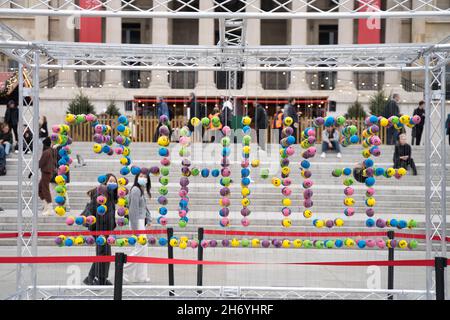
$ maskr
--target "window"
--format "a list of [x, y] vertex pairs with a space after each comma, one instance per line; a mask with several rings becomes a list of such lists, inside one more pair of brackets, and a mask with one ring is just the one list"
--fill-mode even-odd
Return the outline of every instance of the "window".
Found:
[[[122, 43], [131, 44], [141, 44], [141, 23], [122, 23]], [[124, 88], [138, 88], [145, 87], [141, 83], [141, 71], [137, 70], [128, 70], [122, 72], [122, 79]], [[138, 64], [133, 65], [140, 65], [140, 63], [136, 63]]]
[[129, 101], [125, 101], [125, 111], [128, 112], [132, 112], [133, 110], [133, 101], [131, 100], [127, 100]]

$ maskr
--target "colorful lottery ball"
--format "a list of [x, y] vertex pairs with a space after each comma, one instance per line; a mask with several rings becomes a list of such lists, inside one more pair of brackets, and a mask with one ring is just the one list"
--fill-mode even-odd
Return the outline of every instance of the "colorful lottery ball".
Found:
[[308, 219], [312, 217], [312, 213], [313, 214], [311, 210], [304, 210], [303, 212], [303, 216]]
[[75, 222], [75, 218], [73, 216], [69, 216], [68, 218], [67, 216], [66, 223], [66, 224], [70, 226], [74, 224]]
[[282, 226], [286, 228], [291, 227], [292, 224], [292, 220], [288, 218], [284, 218], [282, 221]]
[[65, 207], [61, 206], [57, 206], [54, 210], [57, 215], [60, 216], [64, 216], [66, 212], [66, 211]]

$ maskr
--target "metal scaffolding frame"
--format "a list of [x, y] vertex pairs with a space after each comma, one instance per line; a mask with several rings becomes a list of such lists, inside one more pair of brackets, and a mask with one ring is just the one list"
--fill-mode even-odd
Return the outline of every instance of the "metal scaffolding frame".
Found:
[[[253, 47], [245, 45], [245, 20], [234, 26], [242, 31], [232, 40], [226, 29], [221, 30], [223, 37], [217, 46], [178, 46], [115, 44], [90, 44], [59, 42], [26, 41], [9, 28], [0, 23], [0, 52], [19, 62], [19, 93], [20, 126], [25, 125], [37, 138], [39, 110], [39, 69], [94, 70], [210, 70], [234, 72], [247, 70], [276, 71], [422, 71], [425, 75], [425, 98], [428, 114], [425, 133], [426, 158], [425, 183], [426, 209], [427, 259], [446, 255], [445, 237], [446, 233], [446, 193], [445, 166], [446, 156], [445, 129], [445, 66], [450, 62], [450, 38], [438, 44], [398, 44], [307, 46], [265, 46]], [[37, 233], [38, 160], [36, 151], [30, 157], [21, 151], [18, 164], [18, 178], [19, 190], [17, 219], [19, 234], [17, 245], [18, 255], [37, 255]], [[161, 13], [153, 7], [144, 10], [128, 7], [134, 1], [129, 1], [117, 11], [107, 8], [111, 1], [106, 0], [103, 11], [74, 9], [80, 16], [131, 16], [184, 18], [188, 17], [224, 19], [222, 25], [225, 29], [228, 21], [253, 17], [262, 19], [281, 18], [295, 19], [307, 14], [309, 19], [323, 15], [329, 18], [336, 17], [364, 17], [366, 13], [355, 9], [346, 16], [339, 12], [285, 12], [280, 14], [276, 12], [214, 12], [220, 1], [214, 1], [216, 7], [203, 11], [184, 12], [171, 10]], [[450, 11], [436, 8], [427, 0], [417, 0], [423, 5], [419, 8], [401, 11], [387, 10], [376, 13], [383, 17], [450, 16]], [[63, 15], [74, 14], [65, 7], [57, 8], [50, 7], [50, 1], [34, 1], [40, 5], [16, 9], [0, 7], [0, 13], [28, 15]], [[27, 287], [24, 266], [17, 266], [17, 292], [26, 293]], [[433, 298], [433, 268], [427, 268], [427, 298]], [[36, 269], [32, 266], [30, 270], [32, 296], [36, 298]], [[31, 88], [25, 85], [23, 75], [32, 75], [33, 80]], [[165, 7], [171, 1], [153, 1]], [[3, 1], [2, 4], [16, 4], [16, 8], [21, 6], [13, 1]], [[37, 151], [37, 139], [32, 139], [33, 148]], [[24, 143], [21, 133], [19, 141], [21, 150]], [[311, 1], [300, 1], [310, 8]], [[250, 6], [253, 1], [244, 1], [246, 6]], [[30, 171], [33, 175], [31, 180], [27, 179]], [[31, 231], [31, 238], [23, 235]], [[186, 4], [191, 1], [178, 1]], [[230, 30], [234, 25], [228, 23]], [[44, 13], [40, 8], [45, 5]], [[404, 2], [398, 1], [399, 7]], [[421, 12], [425, 8], [430, 11]], [[441, 240], [433, 242], [433, 238]]]

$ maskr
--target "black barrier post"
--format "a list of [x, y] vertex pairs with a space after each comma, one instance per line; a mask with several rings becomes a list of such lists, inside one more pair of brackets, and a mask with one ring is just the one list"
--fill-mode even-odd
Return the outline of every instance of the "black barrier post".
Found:
[[[173, 259], [173, 248], [170, 244], [170, 240], [173, 236], [173, 228], [167, 228], [168, 253], [168, 257], [169, 259]], [[174, 265], [172, 264], [168, 264], [168, 274], [169, 286], [173, 286], [174, 284]], [[174, 293], [173, 291], [169, 291], [169, 295], [173, 297]]]
[[[388, 290], [390, 290], [394, 289], [394, 266], [388, 266]], [[388, 260], [390, 261], [394, 261], [394, 247], [390, 246], [388, 250]], [[387, 235], [388, 239], [393, 240], [395, 235], [394, 231], [391, 230], [387, 232]], [[393, 295], [389, 294], [388, 297], [389, 300], [393, 300]]]
[[123, 269], [124, 265], [127, 261], [127, 256], [125, 253], [121, 252], [117, 252], [115, 255], [115, 269], [114, 290], [114, 300], [122, 300], [122, 296], [123, 276]]
[[[202, 241], [204, 237], [204, 230], [203, 228], [199, 228], [198, 231], [198, 239], [199, 243], [198, 248], [198, 261], [203, 261], [203, 248], [201, 244]], [[202, 286], [203, 282], [203, 265], [199, 264], [197, 266], [197, 286]], [[200, 294], [203, 292], [200, 290], [197, 292]]]
[[436, 292], [436, 300], [445, 300], [445, 267], [447, 267], [447, 258], [443, 257], [435, 257], [435, 278], [436, 286], [435, 284]]

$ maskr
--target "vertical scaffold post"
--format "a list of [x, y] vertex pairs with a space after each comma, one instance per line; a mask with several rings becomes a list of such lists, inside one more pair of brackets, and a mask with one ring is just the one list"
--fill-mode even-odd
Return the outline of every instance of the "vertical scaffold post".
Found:
[[[204, 228], [199, 228], [198, 231], [198, 239], [199, 243], [198, 248], [198, 256], [197, 260], [199, 261], [203, 261], [203, 248], [201, 244], [202, 241], [204, 237]], [[203, 265], [199, 264], [197, 266], [197, 286], [202, 286], [203, 284]], [[200, 289], [197, 293], [201, 293]]]
[[117, 252], [115, 255], [115, 269], [114, 290], [114, 300], [122, 300], [123, 274], [124, 265], [127, 261], [127, 255], [122, 252]]
[[[388, 266], [388, 282], [387, 286], [388, 290], [390, 290], [394, 289], [394, 266]], [[388, 250], [388, 260], [390, 261], [394, 261], [394, 247], [390, 246]], [[393, 240], [395, 236], [395, 232], [391, 230], [387, 232], [387, 235], [388, 239]], [[389, 300], [393, 300], [393, 295], [389, 294], [388, 297]]]
[[[173, 228], [167, 228], [168, 253], [168, 257], [169, 259], [173, 259], [173, 248], [170, 244], [170, 240], [173, 236]], [[168, 264], [168, 276], [169, 286], [174, 286], [174, 265], [172, 264]], [[171, 291], [169, 293], [170, 296], [173, 296], [175, 292]]]
[[447, 266], [447, 258], [445, 257], [435, 257], [435, 276], [436, 286], [435, 284], [436, 292], [436, 300], [445, 300], [445, 269]]

